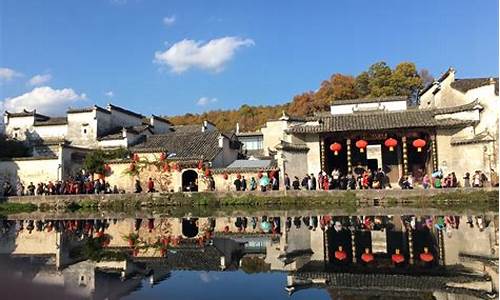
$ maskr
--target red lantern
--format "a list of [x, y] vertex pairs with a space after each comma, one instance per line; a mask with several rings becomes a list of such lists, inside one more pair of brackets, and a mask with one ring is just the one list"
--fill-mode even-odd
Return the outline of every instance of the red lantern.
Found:
[[421, 152], [423, 147], [425, 147], [426, 143], [426, 141], [422, 139], [418, 139], [414, 140], [412, 145], [416, 148], [417, 148], [417, 152]]
[[205, 176], [208, 177], [211, 175], [211, 170], [207, 168], [205, 171]]
[[242, 178], [241, 174], [238, 173], [237, 175], [237, 179], [241, 179]]
[[338, 152], [340, 152], [342, 148], [342, 145], [339, 143], [336, 142], [330, 145], [330, 149], [333, 153], [334, 151], [334, 155], [338, 155]]
[[274, 171], [271, 171], [269, 175], [270, 175], [270, 178], [275, 178], [276, 176], [276, 171], [272, 170]]
[[361, 139], [362, 140], [358, 140], [355, 144], [358, 149], [359, 147], [360, 152], [363, 153], [364, 151], [364, 150], [368, 144], [369, 143], [365, 140]]
[[170, 165], [167, 163], [166, 162], [163, 166], [163, 171], [166, 172], [170, 172]]
[[110, 171], [111, 173], [111, 168], [109, 164], [105, 164], [104, 168], [105, 172], [109, 173]]
[[139, 161], [140, 158], [138, 154], [136, 153], [133, 154], [133, 159], [135, 162]]
[[172, 170], [175, 171], [179, 171], [178, 164], [177, 163], [173, 163], [172, 166]]
[[201, 161], [199, 161], [197, 166], [198, 170], [201, 170], [203, 167], [203, 161], [199, 160]]
[[385, 146], [389, 148], [389, 151], [394, 151], [394, 149], [397, 145], [397, 140], [393, 138], [390, 138], [386, 140], [384, 144], [385, 144]]
[[166, 154], [165, 153], [161, 153], [160, 156], [160, 161], [162, 161], [163, 162], [166, 158]]
[[129, 171], [131, 172], [135, 170], [135, 163], [131, 163], [129, 166]]
[[228, 179], [228, 175], [229, 174], [225, 173], [223, 175], [224, 180], [227, 180]]
[[166, 249], [162, 248], [160, 250], [160, 255], [161, 257], [165, 256], [166, 252]]

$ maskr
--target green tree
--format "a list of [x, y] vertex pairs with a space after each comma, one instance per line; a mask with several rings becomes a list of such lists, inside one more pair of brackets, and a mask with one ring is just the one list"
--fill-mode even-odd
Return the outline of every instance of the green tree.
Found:
[[416, 67], [414, 63], [407, 62], [403, 62], [398, 64], [392, 73], [390, 81], [390, 85], [395, 92], [395, 95], [404, 96], [410, 96], [416, 92], [424, 86], [422, 80], [418, 74]]
[[360, 74], [356, 77], [355, 84], [356, 93], [360, 98], [367, 97], [370, 93], [370, 89], [369, 84], [370, 78], [368, 72], [365, 71]]
[[368, 71], [369, 79], [369, 85], [370, 92], [369, 97], [377, 97], [390, 96], [395, 95], [396, 92], [394, 88], [391, 84], [392, 72], [391, 68], [384, 62], [378, 62], [372, 65], [371, 65]]

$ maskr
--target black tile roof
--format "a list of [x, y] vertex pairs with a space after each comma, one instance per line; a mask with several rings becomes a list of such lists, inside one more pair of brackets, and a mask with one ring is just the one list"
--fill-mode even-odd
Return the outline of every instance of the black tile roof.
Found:
[[42, 120], [49, 119], [50, 117], [40, 114], [36, 113], [36, 111], [35, 110], [29, 111], [25, 109], [24, 108], [22, 112], [11, 112], [5, 111], [5, 113], [4, 114], [9, 116], [10, 117], [20, 117], [35, 116], [38, 120]]
[[115, 110], [121, 112], [125, 114], [127, 114], [140, 119], [144, 118], [144, 116], [140, 114], [134, 112], [123, 108], [112, 104], [108, 104], [108, 110]]
[[172, 130], [176, 132], [183, 133], [192, 133], [201, 132], [202, 125], [194, 124], [190, 124], [192, 125], [176, 125], [172, 127]]
[[207, 161], [212, 161], [222, 150], [219, 146], [219, 136], [222, 134], [218, 131], [209, 131], [201, 132], [201, 130], [197, 132], [173, 132], [165, 134], [148, 136], [145, 141], [132, 148], [132, 152], [164, 152], [173, 153], [177, 154], [171, 159], [178, 160], [186, 160], [201, 159]]
[[366, 98], [346, 99], [336, 100], [332, 102], [332, 105], [356, 104], [367, 103], [389, 102], [394, 101], [404, 101], [408, 100], [408, 96], [390, 96], [386, 97], [380, 97]]
[[373, 130], [383, 130], [404, 128], [447, 127], [467, 126], [475, 124], [475, 121], [464, 120], [443, 118], [444, 119], [436, 119], [435, 116], [465, 111], [474, 109], [478, 104], [477, 100], [468, 104], [454, 107], [435, 109], [411, 109], [403, 111], [390, 111], [362, 112], [350, 114], [315, 118], [319, 123], [319, 125], [299, 125], [289, 128], [286, 132], [295, 133], [312, 133], [335, 132]]
[[[117, 126], [119, 127], [115, 127], [103, 134], [98, 137], [98, 140], [110, 140], [123, 139], [123, 127]], [[145, 125], [141, 125], [126, 127], [125, 129], [129, 132], [135, 134], [140, 134], [148, 130], [151, 134], [152, 133], [150, 125], [144, 124]]]
[[67, 125], [68, 123], [67, 117], [50, 117], [50, 118], [43, 120], [36, 120], [34, 124], [36, 126], [50, 126], [63, 125]]
[[[471, 78], [469, 79], [457, 79], [453, 82], [451, 83], [451, 87], [463, 93], [465, 93], [469, 90], [492, 84], [491, 83], [489, 78]], [[499, 85], [498, 82], [498, 78], [492, 78], [495, 82], [495, 94], [498, 95], [498, 89]]]
[[111, 113], [107, 110], [99, 106], [95, 105], [94, 105], [89, 107], [75, 108], [69, 108], [67, 111], [68, 114], [73, 113], [82, 113], [91, 112], [95, 109], [101, 112], [109, 114]]
[[172, 122], [166, 118], [154, 115], [153, 113], [151, 116], [151, 117], [156, 120], [158, 120], [162, 122], [164, 122], [168, 124], [172, 125]]
[[258, 131], [253, 131], [255, 132], [243, 132], [235, 133], [236, 136], [241, 137], [250, 137], [259, 136], [263, 136], [262, 132]]
[[275, 148], [279, 150], [281, 150], [293, 152], [306, 152], [310, 149], [309, 148], [306, 144], [293, 144], [282, 140]]

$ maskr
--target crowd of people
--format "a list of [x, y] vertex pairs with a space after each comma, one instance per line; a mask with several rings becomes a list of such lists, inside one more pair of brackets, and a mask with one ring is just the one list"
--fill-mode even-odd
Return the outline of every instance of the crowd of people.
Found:
[[26, 186], [21, 182], [19, 181], [14, 185], [7, 181], [4, 182], [2, 186], [3, 196], [28, 196], [51, 195], [82, 194], [104, 194], [119, 193], [119, 188], [115, 185], [111, 187], [110, 183], [101, 178], [97, 179], [92, 179], [92, 177], [88, 175], [71, 177], [66, 180], [60, 180], [44, 182], [39, 182], [35, 185], [32, 181]]
[[[386, 173], [380, 168], [376, 170], [363, 170], [349, 174], [343, 174], [339, 169], [335, 169], [329, 174], [323, 171], [319, 172], [316, 177], [313, 173], [305, 175], [302, 179], [294, 175], [293, 181], [286, 173], [284, 177], [284, 184], [286, 189], [301, 190], [327, 190], [382, 189], [392, 188], [390, 180]], [[402, 189], [413, 189], [418, 185], [425, 189], [433, 188], [484, 187], [489, 186], [498, 187], [498, 176], [493, 169], [490, 172], [491, 176], [490, 181], [482, 171], [476, 170], [472, 178], [468, 172], [464, 175], [462, 184], [457, 178], [454, 171], [443, 177], [443, 171], [440, 170], [430, 175], [426, 174], [416, 180], [414, 176], [410, 175], [399, 177], [398, 186]]]
[[[380, 168], [376, 170], [358, 170], [350, 174], [343, 174], [339, 169], [335, 169], [329, 174], [324, 171], [319, 172], [316, 176], [312, 173], [300, 178], [296, 175], [292, 179], [288, 174], [284, 173], [284, 187], [288, 190], [344, 190], [367, 189], [389, 189], [393, 187], [387, 174]], [[3, 182], [1, 191], [3, 196], [27, 196], [50, 195], [81, 194], [111, 194], [124, 193], [116, 185], [112, 186], [109, 182], [102, 178], [94, 179], [89, 175], [81, 175], [62, 180], [35, 183], [31, 182], [26, 186], [20, 181], [13, 185], [8, 181]], [[425, 189], [433, 188], [484, 187], [498, 187], [499, 182], [497, 173], [492, 168], [489, 179], [482, 171], [477, 170], [471, 175], [468, 171], [462, 178], [461, 182], [453, 171], [445, 176], [442, 169], [430, 175], [426, 174], [416, 178], [411, 175], [401, 177], [398, 182], [398, 186], [402, 189], [413, 189], [419, 186]], [[255, 177], [246, 178], [240, 175], [232, 182], [232, 189], [236, 191], [267, 191], [280, 189], [279, 178], [277, 172], [263, 173]], [[146, 192], [150, 193], [156, 192], [154, 180], [150, 177], [146, 183], [145, 192], [139, 180], [135, 180], [134, 193]], [[207, 190], [216, 192], [215, 180], [213, 176], [208, 176]], [[193, 182], [182, 189], [183, 191], [198, 192], [198, 184]]]

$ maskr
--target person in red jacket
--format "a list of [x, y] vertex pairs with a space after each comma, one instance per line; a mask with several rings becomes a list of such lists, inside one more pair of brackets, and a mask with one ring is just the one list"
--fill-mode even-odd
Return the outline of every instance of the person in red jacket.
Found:
[[154, 186], [154, 182], [151, 177], [150, 177], [147, 184], [149, 194], [150, 193], [156, 192], [155, 191]]

